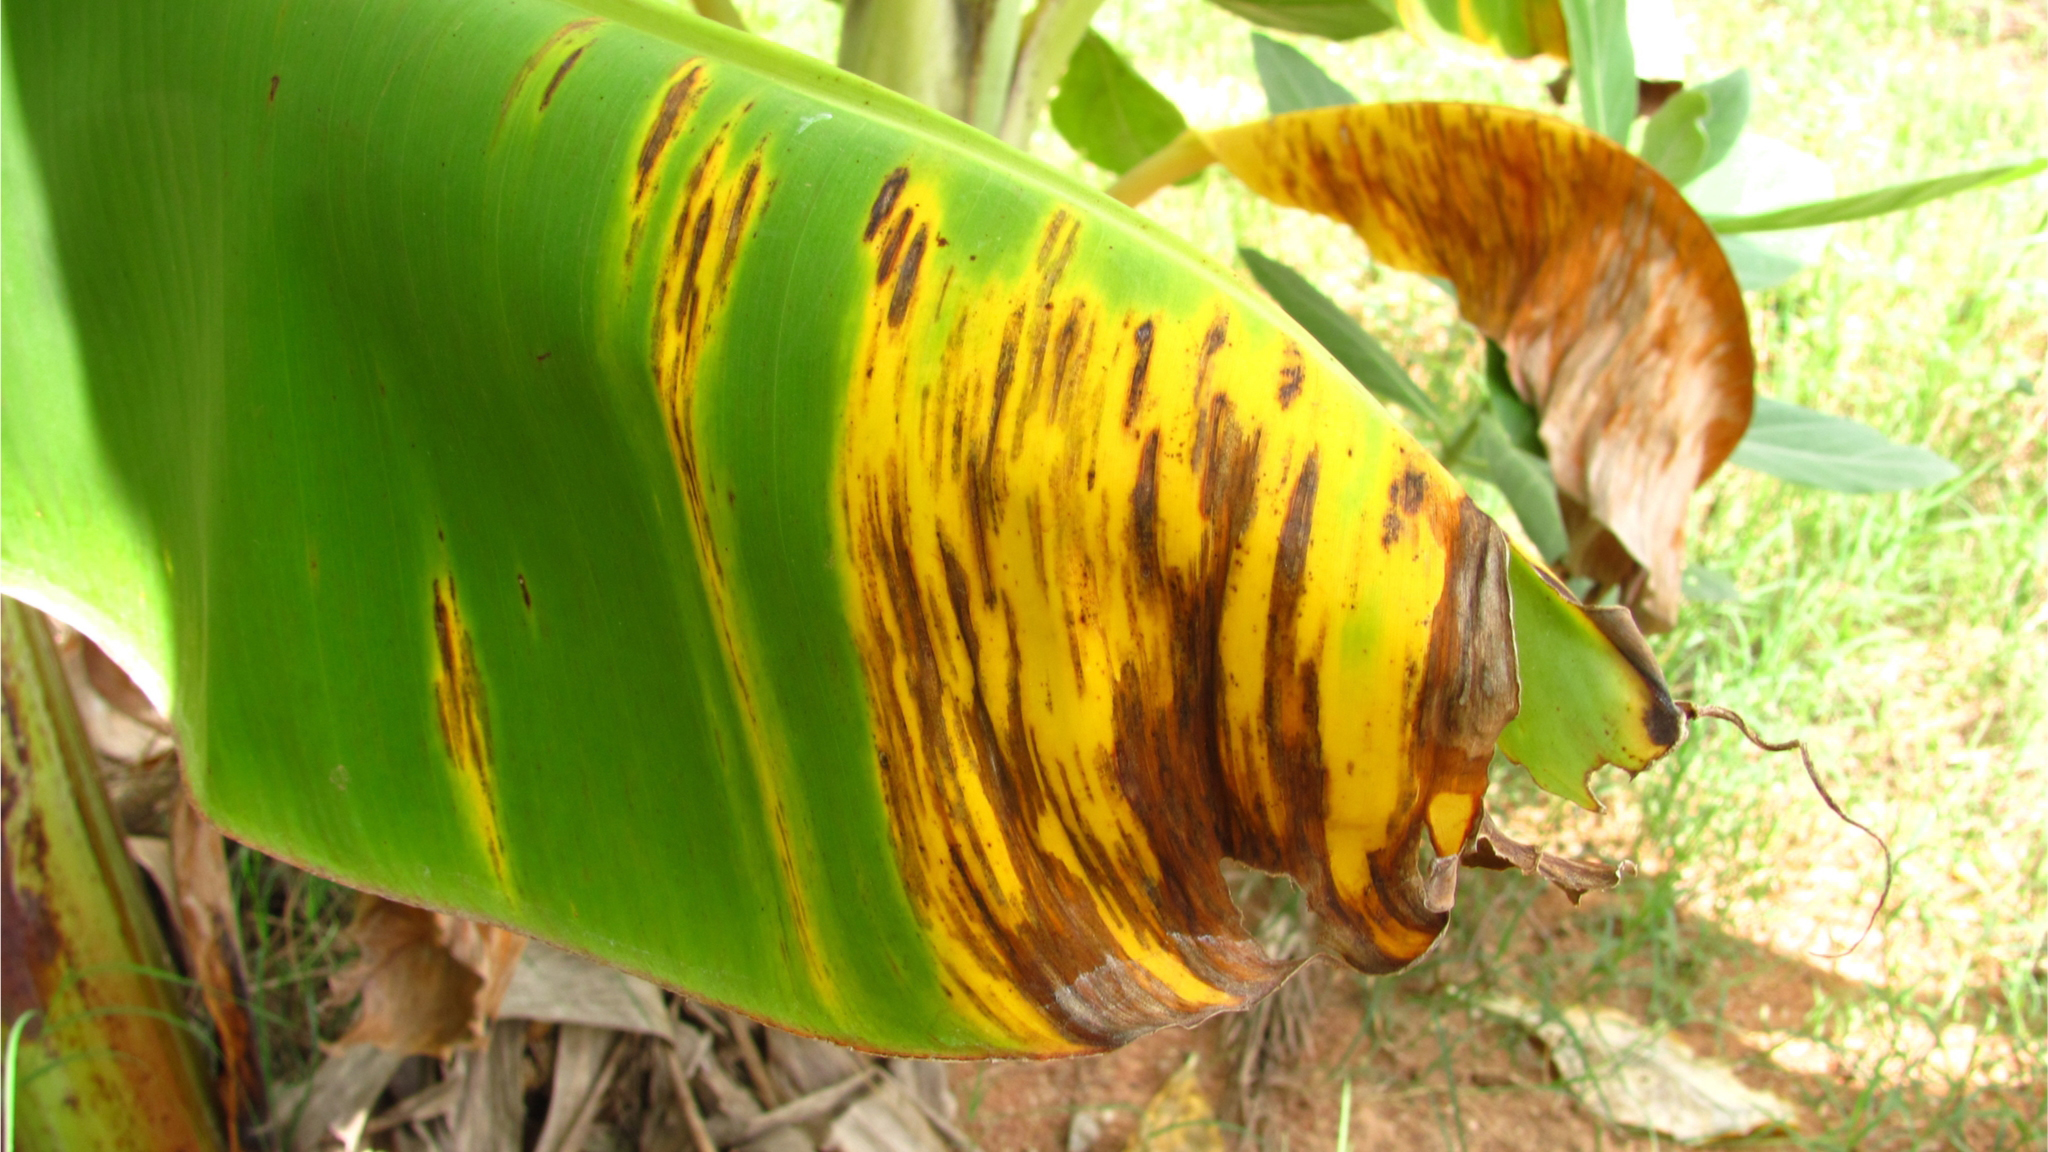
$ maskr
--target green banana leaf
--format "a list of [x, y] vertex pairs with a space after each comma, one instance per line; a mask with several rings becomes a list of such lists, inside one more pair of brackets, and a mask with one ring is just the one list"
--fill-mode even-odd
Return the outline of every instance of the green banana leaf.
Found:
[[[1324, 920], [1324, 948], [1373, 971], [1399, 967], [1429, 947], [1449, 905], [1414, 872], [1426, 837], [1441, 865], [1470, 843], [1493, 741], [1572, 795], [1603, 761], [1640, 769], [1679, 735], [1656, 669], [1520, 565], [1511, 583], [1498, 533], [1358, 386], [1277, 311], [1170, 235], [976, 132], [827, 67], [650, 1], [370, 0], [350, 5], [19, 0], [6, 6], [4, 521], [0, 588], [74, 621], [128, 665], [177, 722], [196, 798], [232, 836], [363, 888], [505, 924], [789, 1027], [873, 1049], [949, 1056], [1083, 1052], [1249, 1002], [1288, 975], [1245, 933], [1216, 868], [1224, 856], [1298, 876]], [[1522, 676], [1514, 722], [1515, 638], [1545, 672]]]

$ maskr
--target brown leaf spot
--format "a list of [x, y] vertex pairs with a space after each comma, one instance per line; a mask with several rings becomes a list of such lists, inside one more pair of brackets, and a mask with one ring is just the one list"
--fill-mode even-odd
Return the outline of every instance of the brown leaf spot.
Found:
[[1276, 397], [1283, 410], [1288, 409], [1300, 394], [1304, 377], [1304, 372], [1299, 349], [1291, 345], [1287, 348], [1287, 355], [1280, 372], [1280, 383]]
[[1132, 426], [1137, 416], [1144, 394], [1150, 366], [1154, 336], [1154, 322], [1148, 319], [1139, 325], [1134, 334], [1136, 357], [1131, 375], [1123, 412], [1123, 426], [1128, 429]]
[[349, 934], [360, 950], [358, 960], [334, 979], [331, 995], [338, 1001], [360, 994], [363, 999], [355, 1022], [337, 1044], [374, 1044], [390, 1050], [446, 1058], [456, 1045], [470, 1045], [482, 1040], [484, 1027], [502, 1000], [525, 941], [516, 933], [362, 894]]
[[915, 215], [914, 209], [908, 209], [896, 217], [880, 248], [875, 279], [875, 283], [878, 287], [889, 282], [894, 272], [896, 263], [900, 257]]
[[544, 112], [553, 98], [557, 90], [565, 78], [582, 57], [588, 46], [584, 45], [572, 51], [554, 73], [544, 91], [539, 106], [540, 110]]
[[659, 111], [643, 138], [636, 165], [635, 204], [644, 201], [653, 186], [654, 178], [663, 157], [678, 131], [681, 122], [702, 96], [704, 82], [702, 65], [694, 65], [665, 89]]
[[503, 882], [507, 877], [507, 860], [498, 828], [488, 717], [483, 682], [469, 633], [461, 617], [453, 577], [433, 580], [433, 618], [437, 664], [433, 683], [437, 718], [445, 745], [451, 757], [494, 873]]
[[888, 312], [888, 321], [891, 327], [900, 327], [907, 315], [915, 289], [927, 243], [928, 229], [922, 225], [911, 240], [904, 254], [901, 268], [897, 275], [895, 286]]

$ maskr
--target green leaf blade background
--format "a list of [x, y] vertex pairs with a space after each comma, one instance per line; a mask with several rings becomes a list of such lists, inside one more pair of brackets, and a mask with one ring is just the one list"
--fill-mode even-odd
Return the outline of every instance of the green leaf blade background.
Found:
[[1625, 0], [1561, 0], [1569, 39], [1574, 80], [1579, 89], [1584, 122], [1590, 127], [1626, 147], [1638, 105], [1637, 82]]
[[1961, 474], [1955, 464], [1921, 447], [1894, 443], [1869, 426], [1759, 395], [1750, 428], [1730, 459], [1732, 463], [1802, 485], [1855, 494], [1908, 490], [1946, 482]]
[[1188, 128], [1185, 119], [1171, 101], [1145, 80], [1100, 34], [1090, 30], [1076, 50], [1049, 110], [1053, 125], [1078, 153], [1099, 167], [1122, 174], [1173, 141]]
[[1275, 116], [1295, 111], [1359, 102], [1350, 91], [1330, 77], [1300, 50], [1254, 32], [1251, 36], [1255, 65], [1267, 98], [1269, 116]]

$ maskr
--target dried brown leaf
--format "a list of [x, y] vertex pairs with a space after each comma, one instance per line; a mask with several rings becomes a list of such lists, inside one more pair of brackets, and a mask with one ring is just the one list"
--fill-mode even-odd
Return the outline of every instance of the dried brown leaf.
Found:
[[361, 950], [357, 962], [335, 979], [332, 994], [338, 1000], [360, 993], [363, 1001], [356, 1020], [340, 1044], [373, 1044], [393, 1051], [446, 1057], [454, 1046], [478, 1044], [510, 981], [525, 939], [505, 930], [415, 908], [367, 894], [360, 898], [350, 934]]
[[251, 1022], [245, 1007], [247, 979], [237, 931], [238, 920], [221, 833], [201, 814], [189, 795], [181, 792], [171, 815], [170, 860], [176, 897], [175, 913], [190, 974], [197, 984], [217, 1034], [223, 1070], [217, 1085], [231, 1150], [240, 1152], [242, 1125], [264, 1109], [264, 1080], [256, 1061]]
[[[1620, 588], [1646, 632], [1670, 628], [1679, 603], [1686, 505], [1692, 492], [1726, 460], [1748, 427], [1753, 401], [1754, 358], [1740, 288], [1710, 228], [1665, 178], [1605, 137], [1555, 117], [1498, 105], [1407, 103], [1324, 108], [1198, 135], [1209, 153], [1267, 199], [1349, 223], [1381, 263], [1450, 281], [1465, 319], [1505, 349], [1516, 390], [1536, 409], [1569, 534], [1571, 571]], [[1116, 192], [1130, 202], [1175, 172], [1140, 168]], [[1185, 140], [1175, 146], [1178, 168], [1190, 164]]]

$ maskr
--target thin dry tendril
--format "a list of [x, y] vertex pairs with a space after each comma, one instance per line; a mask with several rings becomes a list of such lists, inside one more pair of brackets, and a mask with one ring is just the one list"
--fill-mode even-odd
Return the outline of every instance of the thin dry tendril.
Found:
[[1812, 759], [1803, 741], [1770, 742], [1759, 737], [1741, 716], [1728, 709], [1681, 700], [1673, 701], [1690, 722], [1703, 718], [1720, 720], [1732, 724], [1752, 745], [1769, 752], [1796, 751], [1811, 783], [1826, 805], [1839, 819], [1867, 835], [1879, 846], [1885, 860], [1884, 881], [1877, 901], [1857, 939], [1839, 953], [1810, 951], [1809, 955], [1825, 959], [1837, 959], [1854, 952], [1869, 935], [1887, 902], [1893, 875], [1893, 860], [1889, 845], [1883, 837], [1866, 825], [1848, 815], [1831, 795], [1819, 776]]

